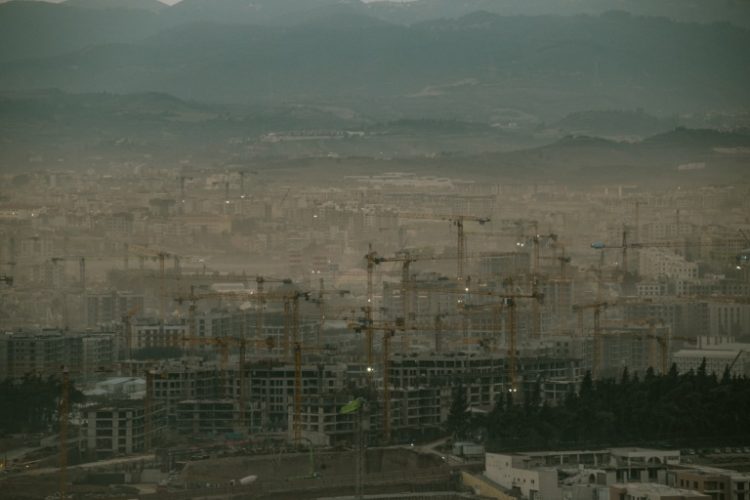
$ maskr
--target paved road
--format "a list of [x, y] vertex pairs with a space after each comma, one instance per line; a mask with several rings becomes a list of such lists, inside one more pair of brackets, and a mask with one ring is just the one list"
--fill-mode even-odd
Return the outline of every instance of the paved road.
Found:
[[21, 447], [23, 448], [18, 448], [4, 452], [1, 458], [6, 458], [9, 463], [17, 459], [21, 458], [30, 453], [38, 450], [42, 448], [36, 447]]
[[[143, 461], [154, 461], [156, 458], [154, 454], [146, 454], [137, 456], [116, 458], [81, 464], [68, 467], [68, 470], [85, 470], [129, 463], [135, 463]], [[21, 472], [17, 475], [37, 475], [52, 474], [59, 471], [59, 467], [46, 467]]]

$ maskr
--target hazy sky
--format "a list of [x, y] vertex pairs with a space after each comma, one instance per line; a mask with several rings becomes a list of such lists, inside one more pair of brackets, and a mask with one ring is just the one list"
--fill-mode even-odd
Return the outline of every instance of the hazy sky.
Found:
[[[366, 3], [382, 1], [387, 1], [399, 3], [404, 3], [413, 1], [417, 0], [360, 0]], [[177, 3], [182, 0], [158, 0], [161, 2], [168, 5], [173, 5]], [[65, 0], [35, 0], [38, 1], [46, 1], [52, 3], [60, 3]], [[12, 0], [0, 0], [0, 3], [4, 3]]]

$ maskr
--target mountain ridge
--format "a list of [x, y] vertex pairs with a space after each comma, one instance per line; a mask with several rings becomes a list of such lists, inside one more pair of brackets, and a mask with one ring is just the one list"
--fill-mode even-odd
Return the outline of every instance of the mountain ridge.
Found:
[[[632, 109], [640, 107], [663, 116], [678, 112], [747, 108], [750, 104], [746, 83], [750, 78], [750, 66], [743, 54], [750, 53], [750, 30], [718, 25], [696, 25], [629, 16], [523, 17], [483, 16], [483, 26], [477, 29], [474, 17], [423, 23], [409, 27], [389, 24], [350, 12], [341, 17], [322, 17], [291, 28], [200, 23], [160, 30], [138, 41], [111, 40], [62, 54], [0, 64], [0, 89], [50, 86], [73, 92], [112, 91], [122, 93], [158, 91], [189, 99], [229, 103], [292, 102], [327, 102], [358, 106], [362, 112], [404, 109], [404, 115], [440, 118], [454, 117], [469, 121], [490, 121], [493, 110], [525, 103], [523, 110], [546, 120], [585, 108]], [[445, 103], [443, 116], [430, 115], [436, 102]], [[397, 115], [377, 118], [382, 120], [399, 119]], [[473, 85], [454, 85], [462, 81], [473, 81]]]

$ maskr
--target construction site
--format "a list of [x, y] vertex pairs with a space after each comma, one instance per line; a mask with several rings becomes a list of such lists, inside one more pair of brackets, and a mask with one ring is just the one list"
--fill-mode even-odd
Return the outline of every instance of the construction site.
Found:
[[[28, 391], [43, 393], [31, 420], [6, 425], [1, 485], [10, 498], [371, 498], [479, 498], [465, 476], [481, 472], [493, 429], [484, 423], [502, 407], [560, 407], [588, 380], [596, 383], [621, 376], [624, 367], [637, 378], [700, 369], [744, 378], [750, 371], [750, 274], [745, 259], [750, 243], [742, 210], [723, 212], [726, 194], [703, 190], [655, 193], [626, 186], [604, 186], [595, 193], [577, 193], [559, 186], [506, 187], [453, 180], [443, 191], [408, 174], [389, 174], [406, 182], [386, 192], [361, 179], [344, 179], [332, 187], [298, 186], [283, 177], [248, 186], [241, 170], [217, 181], [214, 173], [177, 171], [155, 177], [123, 176], [116, 181], [140, 197], [102, 188], [95, 196], [97, 211], [63, 210], [62, 200], [82, 182], [73, 176], [50, 187], [47, 173], [16, 194], [26, 204], [3, 214], [0, 248], [3, 275], [0, 356], [10, 402], [23, 408]], [[695, 197], [702, 199], [700, 211], [690, 206]]]

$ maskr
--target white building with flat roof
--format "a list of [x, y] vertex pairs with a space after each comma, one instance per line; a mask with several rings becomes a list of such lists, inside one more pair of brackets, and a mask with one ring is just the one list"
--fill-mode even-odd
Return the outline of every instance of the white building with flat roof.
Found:
[[561, 491], [558, 485], [558, 477], [557, 468], [551, 467], [525, 468], [520, 456], [488, 453], [485, 456], [485, 476], [508, 491], [518, 492], [523, 498], [531, 500], [553, 500], [561, 498]]

